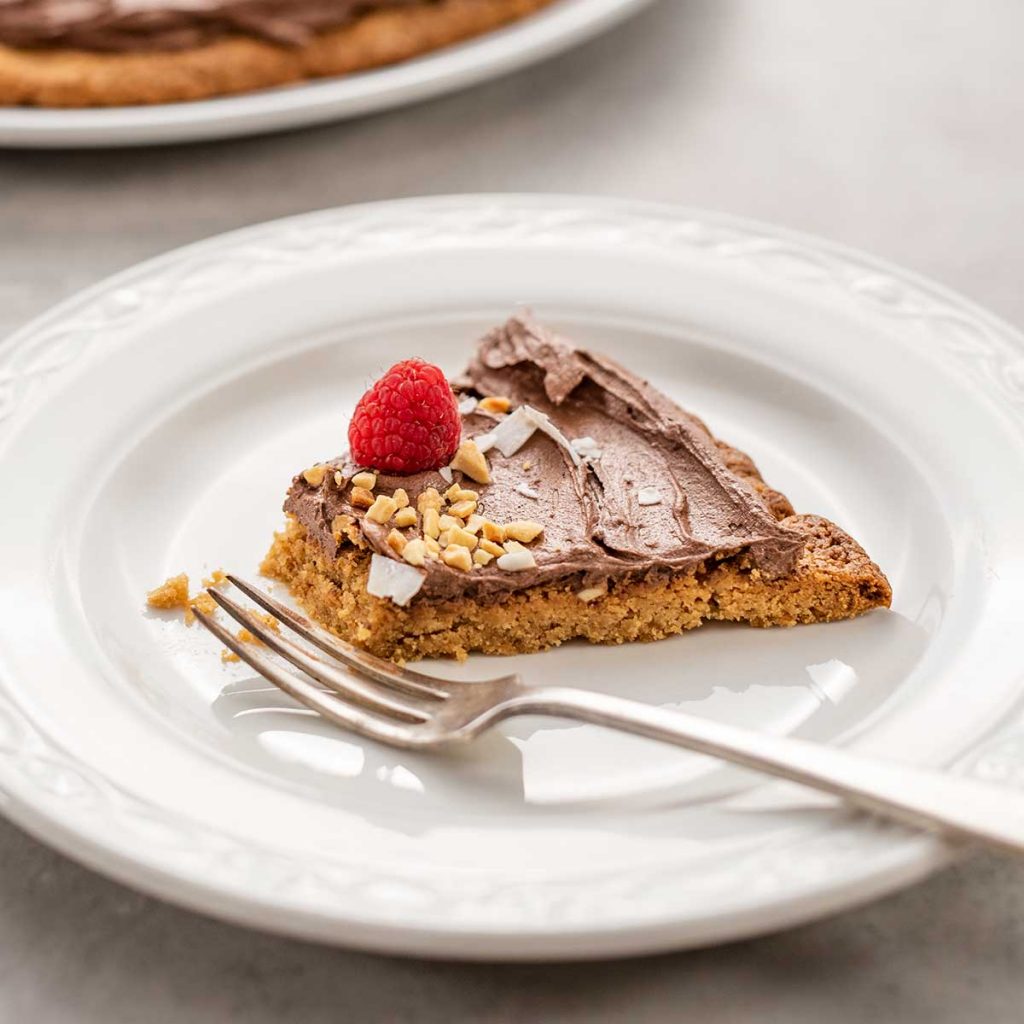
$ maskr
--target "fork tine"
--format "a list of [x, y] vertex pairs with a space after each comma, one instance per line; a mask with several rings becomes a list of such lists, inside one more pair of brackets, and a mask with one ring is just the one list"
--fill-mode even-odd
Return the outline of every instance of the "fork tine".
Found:
[[[429, 718], [425, 700], [405, 699], [391, 696], [377, 687], [349, 674], [345, 674], [286, 638], [277, 634], [251, 615], [238, 604], [211, 588], [207, 591], [220, 607], [267, 646], [293, 665], [341, 695], [379, 713], [397, 717], [407, 721], [422, 722]], [[436, 701], [430, 701], [434, 708], [438, 706]]]
[[289, 625], [294, 631], [326, 653], [348, 664], [376, 681], [416, 696], [444, 699], [450, 696], [450, 691], [436, 678], [394, 664], [353, 646], [312, 623], [305, 617], [272, 598], [251, 584], [231, 574], [227, 574], [228, 581], [258, 605]]
[[272, 662], [253, 647], [240, 641], [226, 629], [199, 609], [195, 609], [195, 615], [205, 628], [260, 675], [304, 705], [335, 724], [388, 745], [405, 748], [422, 748], [433, 744], [427, 736], [416, 736], [417, 725], [386, 720], [345, 702], [334, 695], [321, 690], [314, 684]]

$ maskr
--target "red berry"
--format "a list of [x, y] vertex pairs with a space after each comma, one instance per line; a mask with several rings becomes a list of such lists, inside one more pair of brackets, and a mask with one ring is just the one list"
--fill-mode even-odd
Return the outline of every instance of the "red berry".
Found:
[[454, 394], [442, 371], [437, 367], [418, 359], [409, 359], [395, 365], [362, 396], [357, 405], [349, 427], [349, 439], [352, 458], [358, 465], [400, 475], [438, 468], [448, 464], [454, 456], [460, 441], [461, 420]]

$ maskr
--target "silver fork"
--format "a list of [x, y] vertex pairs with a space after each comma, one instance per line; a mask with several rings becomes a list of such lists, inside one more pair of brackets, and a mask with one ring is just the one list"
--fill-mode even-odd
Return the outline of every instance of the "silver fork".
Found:
[[[224, 611], [299, 672], [292, 671], [254, 645], [243, 643], [213, 618], [196, 609], [196, 616], [211, 633], [268, 681], [335, 724], [382, 743], [406, 749], [431, 751], [470, 741], [504, 719], [519, 715], [552, 715], [630, 732], [716, 757], [836, 795], [854, 805], [907, 824], [937, 832], [950, 839], [975, 841], [1016, 853], [1024, 853], [1024, 797], [1020, 792], [951, 774], [867, 758], [844, 750], [798, 739], [770, 735], [612, 696], [566, 687], [527, 687], [517, 674], [475, 683], [439, 679], [396, 665], [351, 646], [243, 580], [229, 574], [231, 584], [314, 648], [273, 630], [222, 593], [210, 588], [210, 595]], [[342, 671], [339, 662], [357, 673]]]

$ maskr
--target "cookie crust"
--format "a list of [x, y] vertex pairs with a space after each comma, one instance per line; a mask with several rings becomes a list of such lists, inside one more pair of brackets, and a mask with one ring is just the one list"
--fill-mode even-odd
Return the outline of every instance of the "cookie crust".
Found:
[[257, 90], [317, 78], [336, 76], [400, 62], [487, 32], [524, 17], [553, 2], [549, 0], [442, 0], [433, 4], [380, 10], [367, 14], [347, 26], [320, 34], [306, 46], [289, 48], [250, 38], [234, 37], [184, 51], [152, 53], [102, 53], [68, 49], [28, 50], [0, 45], [0, 105], [76, 108], [140, 105], [190, 101]]

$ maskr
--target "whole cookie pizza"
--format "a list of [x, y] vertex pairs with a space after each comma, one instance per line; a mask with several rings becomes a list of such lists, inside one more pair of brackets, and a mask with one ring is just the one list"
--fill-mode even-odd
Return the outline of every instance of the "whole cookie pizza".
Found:
[[238, 93], [309, 79], [339, 75], [402, 61], [492, 30], [529, 14], [554, 0], [0, 0], [0, 106], [94, 107], [177, 102]]

